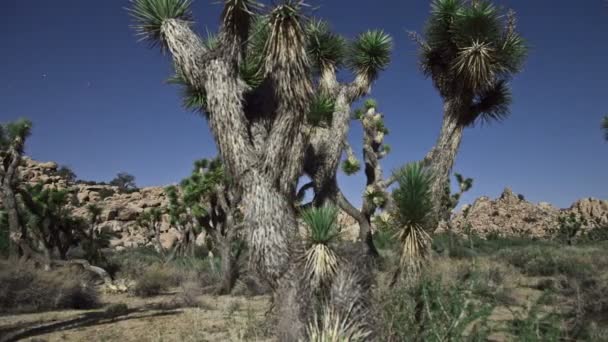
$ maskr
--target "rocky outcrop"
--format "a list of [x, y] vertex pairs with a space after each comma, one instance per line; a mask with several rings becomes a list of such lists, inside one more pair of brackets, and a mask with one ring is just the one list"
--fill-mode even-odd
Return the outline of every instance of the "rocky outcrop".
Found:
[[[168, 203], [163, 187], [152, 187], [142, 188], [129, 192], [120, 192], [117, 187], [104, 184], [92, 184], [88, 182], [70, 182], [57, 174], [58, 166], [55, 162], [38, 162], [29, 158], [24, 158], [20, 170], [21, 178], [31, 184], [43, 183], [45, 187], [56, 189], [68, 189], [73, 196], [70, 206], [74, 216], [87, 218], [87, 205], [94, 204], [102, 209], [101, 217], [102, 221], [97, 228], [111, 233], [115, 236], [110, 242], [115, 249], [151, 245], [151, 235], [141, 227], [137, 225], [136, 220], [143, 211], [149, 208], [164, 206]], [[169, 218], [165, 216], [161, 225], [162, 239], [169, 248], [174, 242], [174, 232], [170, 232]]]
[[473, 204], [465, 206], [457, 213], [453, 217], [449, 225], [443, 224], [438, 231], [450, 229], [458, 233], [473, 232], [481, 236], [486, 236], [490, 234], [496, 234], [502, 236], [525, 236], [539, 238], [547, 237], [554, 233], [559, 226], [558, 218], [562, 215], [568, 215], [573, 212], [578, 219], [588, 222], [582, 229], [591, 229], [601, 227], [608, 227], [608, 201], [588, 198], [577, 201], [569, 209], [559, 209], [545, 202], [535, 204], [527, 201], [520, 195], [516, 195], [507, 187], [498, 199], [493, 200], [487, 197], [480, 197]]
[[[449, 225], [444, 223], [437, 231], [453, 230], [458, 233], [474, 232], [481, 236], [496, 234], [504, 236], [525, 236], [541, 238], [551, 235], [559, 226], [558, 218], [562, 215], [572, 213], [578, 218], [587, 223], [584, 229], [590, 229], [598, 227], [608, 227], [608, 201], [588, 198], [577, 201], [568, 209], [559, 209], [546, 202], [535, 204], [527, 201], [520, 195], [516, 195], [507, 187], [499, 198], [493, 200], [487, 197], [480, 197], [473, 204], [465, 206], [454, 215]], [[69, 189], [73, 196], [71, 207], [74, 216], [86, 217], [87, 213], [86, 205], [94, 204], [102, 208], [102, 222], [98, 227], [117, 236], [110, 242], [115, 249], [152, 245], [152, 235], [137, 225], [136, 220], [142, 212], [149, 208], [167, 206], [167, 198], [162, 187], [150, 187], [138, 189], [127, 193], [121, 193], [117, 187], [104, 184], [94, 184], [90, 182], [70, 182], [57, 174], [58, 166], [55, 162], [38, 162], [28, 158], [24, 158], [20, 171], [23, 179], [31, 184], [42, 183], [48, 187], [58, 189]], [[358, 236], [358, 225], [354, 219], [344, 213], [340, 213], [339, 220], [343, 238], [349, 240], [356, 240]], [[161, 244], [166, 248], [170, 248], [179, 238], [179, 233], [170, 225], [168, 217], [164, 216], [161, 226]], [[205, 244], [204, 232], [197, 240], [197, 244]]]

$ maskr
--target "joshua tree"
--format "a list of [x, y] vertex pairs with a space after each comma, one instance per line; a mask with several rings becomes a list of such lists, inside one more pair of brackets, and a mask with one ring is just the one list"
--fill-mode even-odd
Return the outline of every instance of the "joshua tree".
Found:
[[117, 174], [117, 176], [112, 180], [111, 180], [109, 184], [113, 186], [117, 186], [119, 189], [119, 191], [128, 191], [132, 189], [136, 189], [137, 187], [135, 183], [135, 177], [132, 175], [125, 172], [121, 172]]
[[237, 264], [243, 249], [240, 233], [242, 220], [240, 211], [235, 205], [238, 201], [233, 190], [232, 183], [225, 173], [224, 167], [219, 159], [208, 160], [204, 159], [195, 162], [193, 174], [181, 182], [181, 190], [183, 194], [184, 202], [197, 225], [201, 227], [213, 238], [213, 248], [218, 250], [221, 262], [220, 269], [222, 280], [218, 285], [216, 293], [221, 295], [230, 293], [238, 277], [238, 271]]
[[607, 141], [608, 141], [608, 116], [605, 116], [603, 119], [602, 124], [602, 128], [604, 131], [604, 136]]
[[400, 244], [400, 265], [395, 275], [393, 282], [397, 280], [397, 276], [406, 272], [408, 276], [416, 276], [429, 254], [431, 240], [428, 231], [432, 226], [433, 204], [431, 194], [431, 188], [433, 181], [432, 175], [424, 169], [421, 163], [411, 163], [396, 173], [398, 186], [393, 192], [394, 210], [392, 214], [397, 231], [396, 235]]
[[20, 222], [23, 222], [23, 233], [19, 242], [19, 246], [22, 251], [24, 258], [36, 260], [48, 270], [54, 265], [62, 266], [69, 265], [79, 265], [88, 271], [97, 274], [109, 286], [113, 289], [112, 279], [104, 269], [90, 264], [89, 260], [95, 259], [99, 261], [99, 254], [88, 253], [88, 259], [72, 259], [67, 255], [70, 248], [80, 244], [88, 245], [93, 248], [84, 248], [89, 251], [93, 249], [93, 253], [99, 253], [99, 247], [103, 247], [96, 234], [90, 233], [91, 227], [83, 220], [72, 217], [69, 212], [68, 205], [70, 195], [68, 191], [45, 188], [42, 183], [34, 185], [25, 185], [18, 188], [17, 205]]
[[9, 255], [12, 257], [18, 257], [20, 253], [20, 244], [23, 237], [23, 226], [20, 220], [17, 207], [16, 190], [19, 183], [19, 177], [18, 170], [24, 150], [25, 142], [30, 134], [32, 125], [30, 121], [25, 119], [21, 119], [16, 121], [0, 125], [0, 191], [2, 202], [4, 209], [7, 213], [9, 229]]
[[137, 219], [137, 224], [141, 227], [147, 230], [153, 237], [153, 241], [156, 251], [161, 254], [163, 258], [167, 256], [161, 242], [161, 223], [163, 212], [160, 208], [150, 208], [143, 212]]
[[[315, 128], [311, 136], [310, 143], [307, 149], [305, 167], [306, 173], [310, 176], [315, 194], [314, 201], [315, 205], [321, 205], [328, 202], [336, 204], [341, 196], [337, 183], [336, 177], [341, 157], [348, 144], [347, 140], [351, 117], [351, 106], [353, 102], [368, 94], [372, 84], [377, 78], [380, 72], [389, 64], [392, 42], [391, 37], [381, 31], [368, 31], [360, 35], [353, 41], [349, 43], [343, 38], [331, 32], [327, 23], [320, 21], [312, 21], [308, 28], [308, 53], [315, 66], [315, 74], [318, 78], [321, 103], [327, 108], [328, 118], [327, 123]], [[344, 84], [337, 82], [337, 74], [345, 65], [354, 75], [354, 81]], [[323, 113], [322, 106], [317, 112]]]
[[450, 218], [452, 213], [457, 206], [463, 194], [471, 189], [473, 185], [473, 178], [464, 178], [460, 173], [455, 173], [454, 175], [458, 185], [459, 189], [457, 193], [452, 194], [449, 184], [446, 184], [444, 195], [442, 203], [442, 212], [446, 215], [441, 218], [447, 222]]
[[527, 51], [524, 41], [516, 30], [515, 12], [509, 11], [504, 17], [497, 8], [488, 1], [476, 0], [469, 2], [461, 0], [434, 0], [424, 37], [411, 33], [412, 37], [420, 47], [420, 63], [423, 73], [432, 79], [444, 102], [444, 111], [442, 128], [436, 144], [423, 160], [435, 176], [432, 187], [433, 201], [437, 219], [441, 218], [441, 199], [461, 141], [463, 129], [481, 121], [487, 122], [505, 119], [508, 115], [511, 98], [508, 80], [521, 70]]
[[[233, 191], [243, 214], [244, 223], [249, 230], [250, 263], [275, 291], [277, 306], [279, 338], [283, 340], [299, 340], [304, 334], [310, 294], [297, 261], [301, 257], [302, 243], [298, 237], [295, 206], [297, 182], [302, 173], [305, 154], [312, 129], [307, 118], [315, 118], [324, 99], [322, 82], [316, 90], [313, 84], [313, 72], [307, 50], [308, 46], [307, 33], [300, 1], [288, 1], [273, 7], [265, 16], [259, 15], [261, 6], [252, 0], [225, 0], [217, 38], [206, 41], [193, 32], [189, 0], [133, 0], [132, 13], [136, 21], [136, 28], [142, 37], [160, 45], [161, 49], [171, 53], [176, 71], [176, 80], [183, 84], [191, 99], [195, 99], [205, 113], [227, 174], [234, 183]], [[363, 59], [355, 59], [353, 65], [360, 66], [381, 60], [377, 54]], [[363, 83], [372, 73], [363, 73], [356, 83]]]
[[[395, 176], [385, 180], [380, 162], [390, 151], [390, 146], [384, 143], [384, 139], [388, 132], [383, 120], [383, 114], [377, 112], [377, 102], [369, 98], [364, 104], [363, 108], [355, 111], [354, 118], [361, 121], [363, 128], [363, 157], [365, 164], [366, 188], [363, 197], [363, 202], [361, 210], [356, 209], [340, 192], [338, 202], [343, 210], [358, 221], [360, 229], [359, 233], [361, 241], [366, 241], [371, 251], [378, 254], [373, 244], [371, 226], [371, 219], [378, 208], [386, 208], [391, 199], [386, 189], [395, 181]], [[345, 173], [349, 175], [356, 173], [360, 168], [360, 164], [349, 144], [345, 141], [347, 157], [344, 161], [342, 168]]]
[[180, 234], [180, 236], [169, 256], [169, 260], [170, 260], [177, 256], [194, 256], [197, 224], [194, 219], [191, 213], [191, 209], [185, 203], [183, 191], [175, 186], [168, 186], [165, 189], [169, 203], [166, 209], [171, 224]]

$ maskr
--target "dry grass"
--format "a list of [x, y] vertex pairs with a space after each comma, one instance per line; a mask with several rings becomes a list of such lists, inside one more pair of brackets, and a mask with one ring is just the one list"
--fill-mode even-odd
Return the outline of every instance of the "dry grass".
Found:
[[92, 282], [82, 273], [72, 269], [66, 268], [50, 271], [44, 271], [26, 263], [18, 263], [0, 262], [0, 312], [27, 312], [69, 309], [87, 309], [96, 307], [98, 303], [98, 294]]

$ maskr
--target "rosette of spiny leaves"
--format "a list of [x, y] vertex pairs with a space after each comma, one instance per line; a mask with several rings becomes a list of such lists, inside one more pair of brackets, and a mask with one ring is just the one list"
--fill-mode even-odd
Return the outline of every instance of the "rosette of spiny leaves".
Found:
[[433, 80], [443, 98], [457, 98], [470, 109], [456, 114], [461, 124], [467, 126], [479, 119], [487, 121], [504, 119], [508, 114], [511, 97], [507, 80], [522, 69], [527, 52], [527, 47], [524, 40], [516, 30], [516, 20], [514, 12], [510, 11], [505, 17], [491, 2], [482, 0], [469, 2], [461, 0], [435, 0], [432, 4], [431, 16], [428, 21], [424, 39], [412, 33], [420, 46], [420, 61], [423, 72]]
[[338, 223], [338, 208], [330, 206], [324, 206], [322, 207], [314, 207], [303, 211], [301, 217], [307, 229], [305, 237], [306, 247], [304, 258], [307, 277], [310, 281], [313, 288], [319, 287], [330, 282], [332, 278], [337, 272], [339, 265], [339, 258], [332, 246], [338, 240], [340, 235]]
[[392, 216], [396, 225], [397, 232], [396, 236], [400, 245], [400, 272], [406, 271], [414, 275], [418, 273], [424, 261], [429, 255], [431, 239], [427, 231], [432, 223], [433, 206], [431, 196], [432, 175], [419, 163], [411, 163], [395, 173], [397, 187], [393, 192], [393, 198], [395, 206]]

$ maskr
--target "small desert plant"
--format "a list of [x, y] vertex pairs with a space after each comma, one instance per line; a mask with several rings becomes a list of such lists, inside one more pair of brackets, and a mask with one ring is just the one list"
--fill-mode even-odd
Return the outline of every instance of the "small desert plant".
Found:
[[487, 320], [492, 310], [492, 305], [482, 304], [475, 300], [469, 288], [473, 285], [468, 281], [452, 286], [446, 286], [441, 278], [435, 278], [423, 274], [416, 282], [407, 283], [380, 293], [381, 317], [380, 322], [384, 325], [379, 329], [382, 333], [382, 341], [484, 341], [488, 331], [486, 326]]
[[16, 264], [2, 263], [0, 267], [0, 312], [31, 312], [64, 309], [89, 309], [98, 306], [98, 295], [92, 283], [82, 274], [69, 269], [63, 269], [52, 271], [44, 271], [36, 268], [32, 265], [20, 263]]
[[338, 257], [332, 247], [332, 245], [340, 236], [337, 220], [338, 211], [336, 207], [326, 206], [324, 207], [308, 209], [302, 213], [302, 219], [307, 227], [306, 239], [307, 247], [305, 254], [305, 266], [308, 278], [314, 286], [318, 286], [330, 280], [336, 273], [338, 266]]
[[133, 294], [140, 297], [150, 297], [158, 295], [168, 290], [171, 285], [174, 285], [171, 278], [171, 275], [166, 273], [163, 269], [159, 268], [150, 268], [138, 279], [136, 285], [133, 289]]
[[578, 218], [573, 212], [568, 214], [562, 214], [558, 219], [559, 226], [558, 227], [556, 237], [560, 242], [565, 242], [569, 245], [572, 245], [575, 238], [582, 230], [583, 226], [587, 225], [587, 221], [583, 218]]
[[512, 334], [517, 337], [519, 341], [528, 341], [532, 342], [539, 341], [559, 341], [564, 335], [560, 327], [560, 321], [558, 315], [551, 313], [541, 313], [538, 300], [530, 309], [525, 316], [521, 315], [512, 321], [510, 326]]
[[421, 163], [412, 163], [396, 173], [398, 186], [393, 193], [393, 197], [396, 208], [394, 215], [397, 226], [397, 237], [400, 244], [400, 271], [410, 271], [416, 274], [420, 269], [424, 260], [429, 256], [431, 239], [427, 231], [432, 217], [433, 209], [433, 205], [431, 199], [431, 194], [432, 176], [422, 167]]

